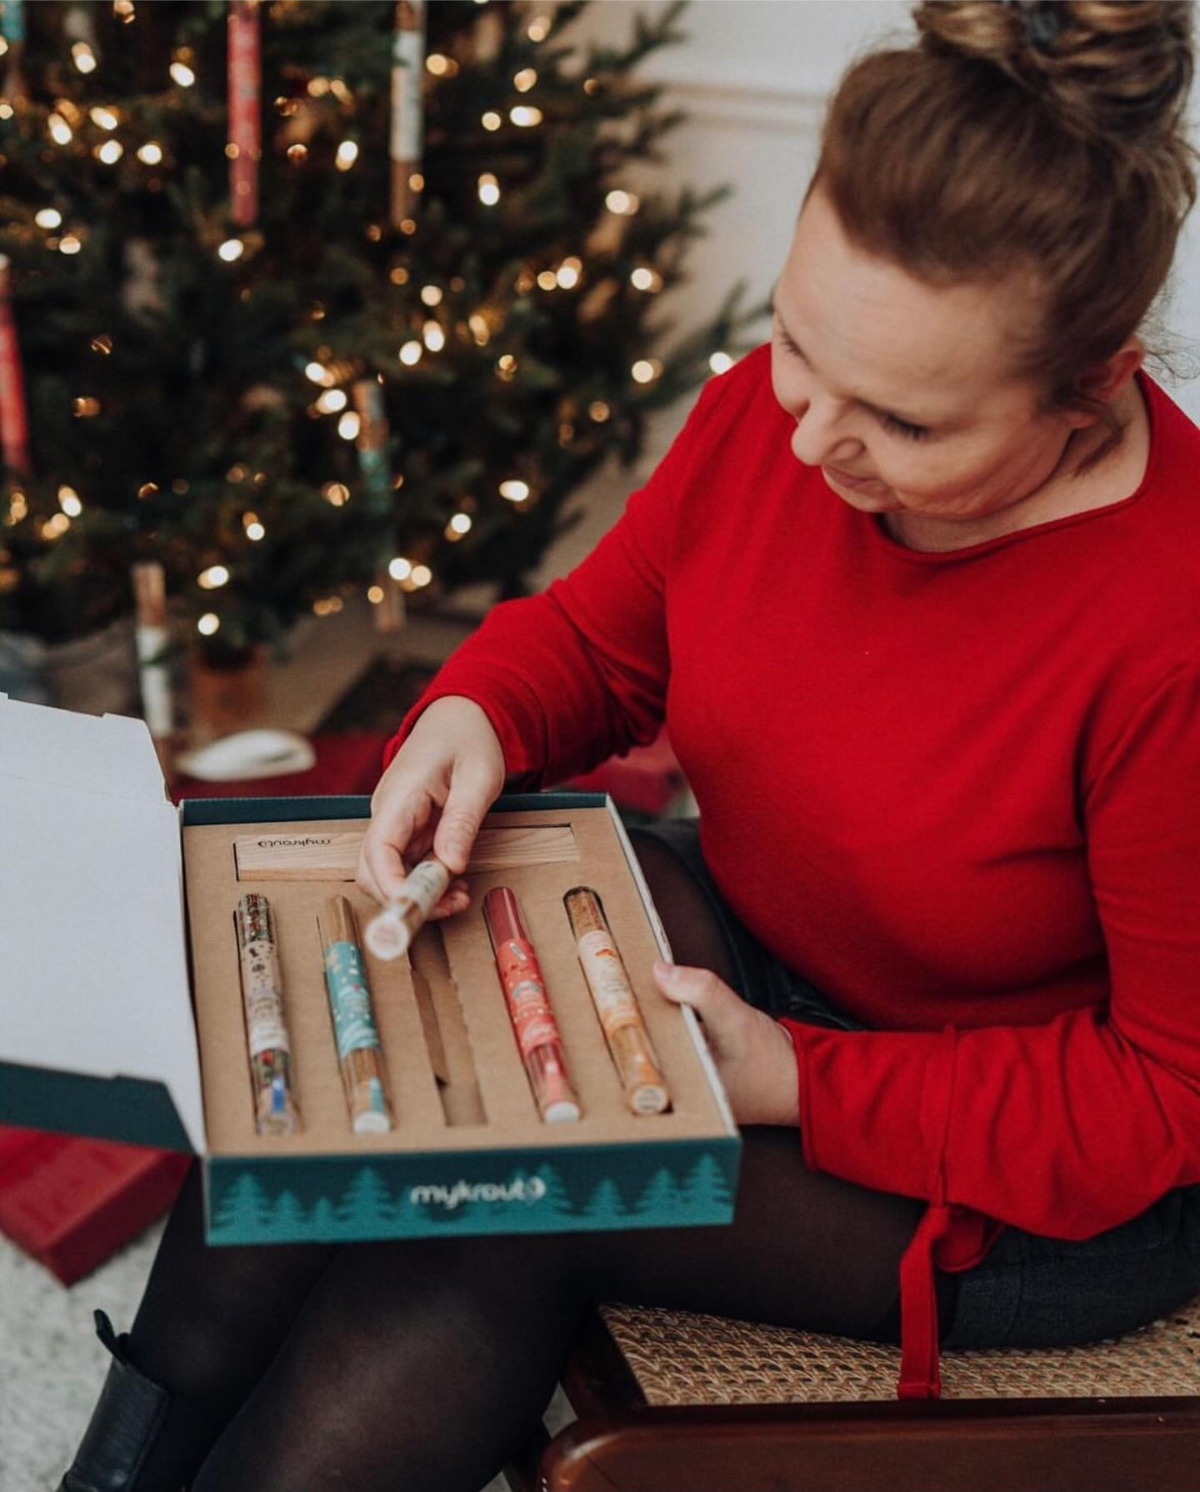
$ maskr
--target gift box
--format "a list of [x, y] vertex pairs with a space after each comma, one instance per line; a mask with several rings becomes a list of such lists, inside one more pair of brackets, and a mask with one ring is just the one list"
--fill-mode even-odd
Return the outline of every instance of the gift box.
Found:
[[[321, 916], [332, 895], [346, 896], [362, 930], [376, 909], [352, 882], [358, 843], [371, 811], [368, 797], [168, 800], [148, 732], [139, 720], [79, 715], [0, 699], [0, 905], [5, 908], [6, 1006], [0, 1034], [0, 1121], [177, 1150], [202, 1157], [208, 1240], [215, 1244], [723, 1223], [732, 1218], [740, 1140], [697, 1020], [656, 993], [649, 969], [668, 946], [619, 816], [604, 794], [564, 793], [504, 796], [488, 816], [468, 872], [471, 908], [421, 930], [408, 955], [386, 962], [364, 951], [393, 1125], [387, 1132], [355, 1133], [350, 1125], [326, 983]], [[516, 893], [541, 963], [581, 1112], [572, 1122], [546, 1123], [526, 1075], [480, 905], [487, 891], [503, 885]], [[257, 1132], [234, 909], [247, 892], [269, 898], [280, 960], [301, 1129], [292, 1135]], [[671, 1098], [664, 1113], [632, 1112], [581, 962], [563, 897], [581, 884], [596, 891], [624, 960]]]
[[67, 1285], [85, 1276], [166, 1211], [175, 1198], [190, 1161], [186, 1155], [154, 1149], [0, 1125], [0, 1231]]

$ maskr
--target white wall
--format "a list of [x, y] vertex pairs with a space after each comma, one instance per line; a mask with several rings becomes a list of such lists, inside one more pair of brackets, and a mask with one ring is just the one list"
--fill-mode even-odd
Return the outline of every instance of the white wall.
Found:
[[[686, 109], [690, 119], [663, 141], [667, 164], [632, 173], [628, 184], [636, 190], [640, 176], [662, 188], [733, 183], [734, 195], [708, 214], [710, 236], [695, 243], [689, 259], [691, 279], [663, 305], [682, 327], [704, 321], [736, 280], [747, 281], [746, 306], [767, 297], [786, 252], [800, 200], [813, 165], [824, 101], [853, 56], [891, 38], [903, 46], [912, 34], [909, 5], [901, 0], [693, 0], [679, 22], [689, 39], [649, 58], [643, 75], [670, 85], [661, 102]], [[634, 471], [605, 470], [580, 491], [577, 501], [586, 514], [579, 527], [551, 550], [538, 578], [544, 584], [576, 563], [618, 516], [628, 493], [653, 466], [686, 416], [686, 405], [667, 411], [655, 422], [647, 451]], [[1190, 220], [1179, 252], [1167, 326], [1187, 345], [1200, 346], [1200, 207]], [[617, 43], [631, 34], [635, 12], [656, 13], [665, 0], [593, 0], [571, 34]], [[1200, 378], [1171, 388], [1172, 395], [1200, 422]], [[1200, 121], [1200, 84], [1193, 90], [1192, 117]]]

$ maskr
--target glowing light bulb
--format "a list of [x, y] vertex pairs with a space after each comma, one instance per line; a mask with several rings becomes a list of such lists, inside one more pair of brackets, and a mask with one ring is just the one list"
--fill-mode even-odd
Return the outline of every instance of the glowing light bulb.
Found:
[[470, 516], [462, 511], [453, 515], [447, 525], [447, 537], [460, 537], [469, 532], [473, 525], [473, 521]]
[[662, 371], [662, 364], [657, 360], [646, 360], [642, 359], [635, 363], [631, 369], [631, 374], [634, 380], [641, 384], [647, 384], [653, 381]]
[[323, 497], [333, 506], [338, 507], [346, 505], [350, 497], [349, 489], [343, 484], [339, 482], [329, 482], [321, 489]]
[[541, 123], [544, 117], [541, 110], [535, 107], [526, 105], [516, 105], [509, 112], [509, 117], [513, 124], [519, 127], [533, 127]]
[[337, 428], [339, 436], [347, 440], [353, 440], [357, 438], [361, 427], [361, 419], [357, 412], [348, 411], [340, 416]]
[[90, 117], [97, 126], [110, 131], [117, 128], [119, 121], [118, 117], [114, 111], [104, 106], [95, 106], [90, 111]]
[[663, 282], [661, 276], [652, 269], [644, 266], [633, 269], [630, 279], [634, 287], [640, 290], [651, 293], [657, 293], [662, 287]]
[[710, 356], [709, 365], [714, 374], [721, 374], [729, 370], [733, 365], [734, 360], [729, 354], [723, 351], [717, 351]]
[[196, 78], [194, 71], [185, 63], [181, 61], [175, 61], [170, 66], [169, 73], [175, 83], [182, 87], [189, 87], [194, 85]]
[[401, 362], [408, 366], [412, 366], [419, 362], [423, 354], [423, 348], [421, 343], [411, 339], [401, 347], [398, 355]]
[[339, 144], [336, 154], [336, 167], [342, 171], [348, 171], [354, 166], [359, 154], [359, 146], [354, 140], [344, 140]]
[[388, 574], [397, 581], [403, 581], [409, 578], [412, 573], [412, 564], [406, 559], [397, 555], [388, 565]]
[[476, 345], [483, 346], [490, 340], [490, 329], [486, 319], [482, 314], [476, 313], [469, 316], [468, 325]]
[[69, 144], [73, 137], [73, 132], [70, 126], [62, 115], [56, 112], [51, 112], [47, 118], [47, 127], [54, 142], [60, 145]]
[[530, 66], [521, 70], [514, 76], [513, 81], [515, 88], [521, 92], [528, 92], [537, 84], [537, 71]]
[[220, 618], [214, 613], [209, 612], [201, 616], [196, 623], [199, 634], [206, 636], [213, 636], [220, 629]]
[[335, 381], [332, 372], [319, 362], [311, 361], [306, 365], [305, 372], [307, 378], [311, 381], [328, 388]]
[[540, 288], [547, 291], [554, 290], [558, 285], [558, 280], [555, 271], [547, 269], [540, 272], [536, 278], [536, 282]]
[[427, 320], [423, 325], [422, 334], [425, 345], [431, 352], [437, 352], [443, 349], [445, 342], [445, 334], [440, 324], [433, 320]]
[[428, 71], [436, 76], [444, 76], [450, 71], [450, 61], [445, 55], [438, 53], [430, 53], [426, 59], [426, 67]]
[[510, 479], [501, 483], [499, 487], [500, 495], [509, 501], [516, 502], [524, 501], [530, 495], [530, 489], [527, 483], [518, 479]]
[[493, 132], [498, 130], [502, 127], [503, 121], [502, 116], [494, 110], [489, 110], [484, 113], [481, 118], [481, 123], [486, 130]]
[[578, 283], [582, 267], [580, 262], [576, 259], [568, 259], [559, 267], [556, 276], [558, 286], [565, 289], [574, 288]]
[[59, 505], [63, 513], [71, 517], [77, 517], [82, 513], [83, 505], [76, 491], [68, 485], [62, 485], [58, 490]]
[[346, 393], [340, 389], [328, 389], [316, 400], [316, 406], [321, 413], [326, 414], [337, 413], [345, 409], [348, 401]]
[[40, 227], [47, 230], [59, 228], [62, 222], [62, 214], [54, 208], [47, 208], [39, 211], [35, 216], [35, 223]]
[[639, 199], [635, 194], [627, 192], [621, 189], [614, 189], [607, 194], [605, 199], [606, 205], [610, 211], [617, 215], [633, 215], [639, 208]]
[[156, 165], [161, 163], [163, 159], [163, 152], [161, 147], [157, 142], [149, 141], [138, 149], [136, 157], [144, 163], [150, 165]]
[[218, 249], [218, 255], [223, 261], [231, 263], [241, 258], [245, 251], [245, 243], [240, 239], [230, 239], [223, 242]]
[[116, 163], [123, 156], [124, 148], [120, 142], [114, 139], [110, 139], [97, 147], [94, 153], [101, 162], [111, 165]]
[[527, 29], [527, 35], [533, 42], [541, 42], [548, 36], [550, 29], [550, 18], [545, 16], [537, 16], [530, 23]]
[[60, 240], [59, 247], [59, 251], [64, 254], [71, 255], [79, 253], [82, 247], [82, 243], [80, 239], [74, 235], [68, 233]]
[[435, 307], [443, 301], [443, 293], [439, 286], [430, 284], [423, 287], [420, 293], [422, 302], [429, 307]]
[[427, 565], [420, 564], [413, 567], [411, 575], [411, 580], [414, 587], [420, 588], [428, 585], [432, 579], [432, 572]]
[[492, 173], [482, 173], [478, 179], [478, 193], [480, 201], [486, 205], [494, 205], [500, 201], [501, 192], [497, 179]]
[[81, 73], [88, 74], [94, 72], [97, 66], [97, 60], [89, 45], [85, 42], [80, 41], [73, 44], [71, 51], [74, 64]]
[[228, 583], [230, 576], [228, 569], [222, 565], [214, 565], [203, 571], [197, 578], [197, 584], [202, 588], [209, 590], [218, 588]]
[[611, 417], [611, 407], [604, 401], [598, 400], [592, 402], [589, 406], [589, 417], [597, 423], [603, 423]]
[[366, 592], [369, 603], [373, 605], [378, 605], [382, 603], [384, 599], [384, 592], [383, 588], [377, 585], [371, 585]]

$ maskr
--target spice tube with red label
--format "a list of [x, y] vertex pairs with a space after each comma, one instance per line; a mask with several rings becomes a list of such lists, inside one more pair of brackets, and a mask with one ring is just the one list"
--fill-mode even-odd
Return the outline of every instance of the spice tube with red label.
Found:
[[588, 887], [575, 887], [563, 897], [575, 938], [578, 956], [624, 1089], [627, 1105], [634, 1114], [658, 1114], [670, 1108], [670, 1096], [626, 970], [607, 921], [599, 895]]
[[550, 1123], [577, 1120], [582, 1112], [567, 1071], [562, 1039], [549, 1002], [542, 973], [514, 892], [508, 887], [495, 887], [483, 898], [483, 912], [521, 1056], [542, 1118]]

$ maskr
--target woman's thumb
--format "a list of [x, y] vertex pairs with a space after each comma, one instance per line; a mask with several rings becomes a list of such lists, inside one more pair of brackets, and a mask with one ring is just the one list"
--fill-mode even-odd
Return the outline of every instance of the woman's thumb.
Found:
[[480, 801], [468, 788], [452, 784], [451, 791], [442, 812], [434, 837], [433, 852], [455, 875], [464, 873], [485, 812], [489, 804]]

